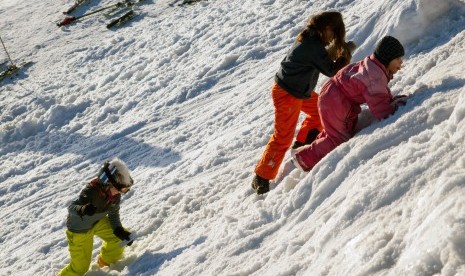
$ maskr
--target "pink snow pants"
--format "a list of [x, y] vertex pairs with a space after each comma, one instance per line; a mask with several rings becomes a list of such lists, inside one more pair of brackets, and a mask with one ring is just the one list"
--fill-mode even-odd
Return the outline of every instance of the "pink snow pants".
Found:
[[307, 146], [300, 148], [295, 154], [295, 158], [304, 171], [309, 171], [325, 156], [339, 145], [348, 140], [354, 135], [358, 117], [361, 110], [360, 105], [349, 100], [345, 96], [334, 83], [331, 79], [322, 88], [318, 102], [318, 108], [322, 124], [324, 129], [313, 143]]

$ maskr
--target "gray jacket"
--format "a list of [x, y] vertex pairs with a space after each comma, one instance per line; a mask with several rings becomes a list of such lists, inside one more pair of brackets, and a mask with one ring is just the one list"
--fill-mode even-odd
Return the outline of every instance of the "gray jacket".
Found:
[[[67, 227], [69, 231], [77, 233], [83, 233], [88, 231], [99, 221], [106, 216], [108, 216], [112, 229], [123, 226], [121, 224], [119, 212], [120, 207], [121, 195], [119, 194], [111, 198], [100, 185], [96, 178], [88, 184], [85, 187], [81, 192], [78, 199], [74, 201], [69, 205], [68, 210]], [[97, 208], [95, 214], [91, 216], [80, 214], [81, 207], [89, 202]]]
[[339, 59], [335, 62], [331, 60], [326, 50], [323, 42], [319, 39], [317, 35], [313, 33], [306, 37], [302, 42], [296, 41], [294, 43], [284, 59], [282, 60], [280, 68], [275, 77], [276, 83], [294, 97], [302, 99], [306, 99], [310, 97], [310, 93], [314, 90], [318, 81], [319, 73], [322, 73], [330, 78], [335, 75], [339, 69], [343, 67], [343, 61]]

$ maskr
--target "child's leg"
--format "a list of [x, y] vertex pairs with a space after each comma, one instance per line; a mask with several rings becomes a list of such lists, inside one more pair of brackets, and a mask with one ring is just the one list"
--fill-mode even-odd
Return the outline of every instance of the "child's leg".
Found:
[[317, 104], [319, 95], [313, 91], [310, 98], [303, 101], [302, 106], [302, 110], [307, 116], [302, 123], [296, 138], [296, 141], [302, 144], [309, 144], [313, 142], [316, 138], [316, 137], [323, 129], [321, 122]]
[[277, 174], [286, 152], [289, 148], [292, 142], [301, 109], [302, 100], [293, 97], [275, 83], [272, 89], [272, 94], [275, 111], [275, 115], [274, 132], [267, 145], [261, 159], [255, 168], [255, 173], [263, 178], [270, 180], [275, 178]]
[[353, 131], [357, 118], [357, 113], [354, 109], [351, 102], [347, 100], [337, 88], [336, 86], [328, 83], [322, 88], [322, 93], [319, 98], [319, 110], [320, 116], [324, 129], [317, 138], [310, 146], [304, 147], [295, 154], [295, 157], [300, 166], [306, 171], [310, 170], [325, 156], [339, 145], [348, 140], [353, 135]]
[[122, 258], [124, 249], [124, 247], [120, 247], [119, 245], [122, 241], [117, 237], [113, 234], [113, 230], [110, 224], [108, 217], [105, 217], [96, 224], [94, 228], [94, 233], [104, 241], [101, 250], [99, 257], [107, 264], [115, 263]]
[[69, 264], [58, 273], [59, 276], [67, 276], [84, 275], [88, 270], [90, 266], [92, 254], [93, 244], [93, 234], [91, 230], [86, 233], [74, 233], [67, 230], [66, 233], [69, 246], [70, 257], [71, 259]]
[[343, 142], [339, 137], [330, 136], [324, 129], [313, 143], [308, 146], [300, 148], [295, 154], [296, 160], [304, 171], [309, 171], [324, 157], [330, 152]]

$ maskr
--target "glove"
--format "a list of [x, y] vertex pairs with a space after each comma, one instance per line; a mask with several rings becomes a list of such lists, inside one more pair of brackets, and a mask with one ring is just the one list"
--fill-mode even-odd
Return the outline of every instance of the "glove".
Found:
[[336, 59], [335, 64], [336, 71], [338, 71], [350, 63], [351, 57], [350, 55], [348, 56], [343, 55]]
[[352, 55], [356, 48], [357, 48], [356, 44], [352, 41], [348, 41], [350, 42], [344, 42], [343, 49], [341, 56], [344, 57], [347, 64], [346, 65], [350, 63], [352, 58]]
[[347, 42], [346, 42], [344, 46], [344, 50], [350, 52], [351, 56], [355, 50], [356, 50], [357, 46], [353, 41], [349, 41]]
[[78, 212], [80, 216], [86, 215], [91, 216], [95, 214], [97, 208], [92, 204], [91, 203], [87, 203], [87, 204], [81, 206]]
[[408, 96], [406, 95], [396, 95], [398, 96], [394, 96], [391, 102], [391, 105], [393, 105], [395, 109], [396, 110], [397, 110], [399, 106], [404, 106], [406, 105]]
[[132, 245], [133, 241], [131, 241], [130, 237], [131, 233], [127, 231], [122, 227], [118, 227], [114, 229], [113, 233], [120, 239], [124, 241], [125, 240], [129, 241], [131, 242], [127, 243], [128, 246]]

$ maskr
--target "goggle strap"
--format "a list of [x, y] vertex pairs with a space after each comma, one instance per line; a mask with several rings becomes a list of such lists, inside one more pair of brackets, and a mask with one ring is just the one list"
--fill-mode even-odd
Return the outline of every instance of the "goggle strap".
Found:
[[108, 181], [112, 183], [117, 183], [113, 175], [116, 173], [117, 169], [116, 167], [112, 165], [109, 162], [105, 162], [103, 170], [105, 172], [101, 174], [99, 178], [100, 178], [101, 182], [106, 185]]

